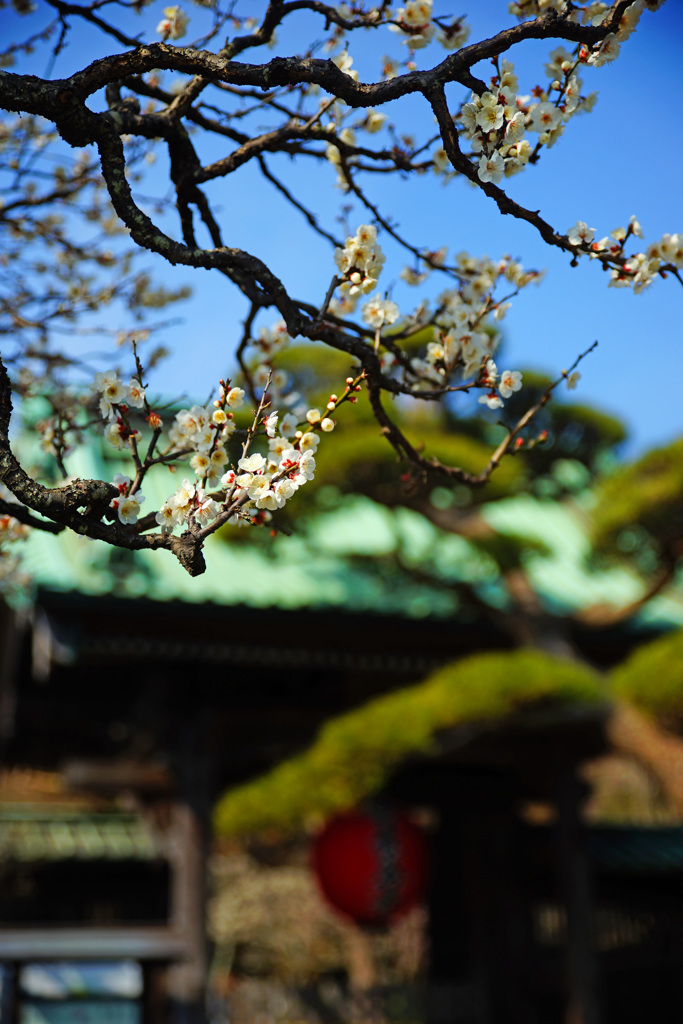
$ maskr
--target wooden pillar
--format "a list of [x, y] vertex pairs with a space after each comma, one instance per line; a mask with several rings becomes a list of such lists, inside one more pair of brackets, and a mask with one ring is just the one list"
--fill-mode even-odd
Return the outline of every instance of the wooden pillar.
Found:
[[26, 630], [26, 616], [12, 609], [0, 598], [0, 752], [13, 735], [17, 696], [16, 691], [21, 650]]
[[207, 853], [205, 830], [196, 812], [187, 804], [179, 802], [171, 805], [171, 821], [168, 833], [168, 855], [172, 870], [170, 923], [173, 929], [183, 941], [186, 952], [184, 959], [169, 967], [166, 973], [166, 989], [169, 1001], [168, 1024], [203, 1024], [206, 1020], [206, 991], [207, 961], [205, 923], [205, 872]]
[[567, 928], [566, 966], [567, 1006], [564, 1024], [599, 1024], [600, 1018], [597, 989], [597, 971], [594, 929], [595, 917], [589, 866], [585, 846], [585, 834], [580, 817], [580, 805], [584, 789], [576, 778], [573, 767], [565, 766], [560, 772], [557, 783], [557, 799], [558, 819], [557, 826], [558, 868], [561, 897], [565, 907]]
[[457, 1013], [458, 992], [468, 981], [467, 921], [463, 879], [463, 862], [461, 821], [457, 808], [451, 801], [444, 801], [440, 809], [441, 820], [438, 831], [434, 837], [429, 902], [429, 974], [426, 998], [426, 1024], [451, 1024]]

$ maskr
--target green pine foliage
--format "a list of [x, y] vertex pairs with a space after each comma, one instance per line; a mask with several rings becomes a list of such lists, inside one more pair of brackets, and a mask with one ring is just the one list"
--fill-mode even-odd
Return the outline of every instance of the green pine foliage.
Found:
[[616, 697], [631, 703], [647, 713], [670, 720], [683, 720], [683, 630], [679, 630], [641, 646], [611, 673], [612, 691]]
[[638, 528], [644, 531], [661, 552], [665, 551], [683, 534], [683, 438], [669, 445], [649, 452], [635, 462], [612, 474], [596, 487], [596, 506], [593, 511], [594, 541], [597, 547], [607, 551], [615, 550], [628, 551], [620, 541], [623, 533]]
[[380, 789], [393, 768], [408, 756], [432, 751], [437, 733], [469, 723], [491, 722], [540, 702], [575, 703], [599, 703], [605, 696], [600, 676], [586, 665], [556, 658], [537, 650], [524, 649], [508, 653], [478, 654], [447, 665], [430, 675], [424, 682], [381, 697], [357, 709], [328, 721], [309, 750], [280, 764], [269, 773], [225, 794], [217, 804], [213, 821], [218, 835], [247, 834], [271, 828], [291, 831], [314, 819], [321, 819], [351, 807]]

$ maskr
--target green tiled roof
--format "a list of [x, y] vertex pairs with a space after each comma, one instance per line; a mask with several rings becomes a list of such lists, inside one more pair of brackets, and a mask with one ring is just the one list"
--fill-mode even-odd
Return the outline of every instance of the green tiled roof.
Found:
[[635, 828], [618, 828], [612, 827], [593, 827], [588, 833], [589, 852], [598, 864], [611, 869], [633, 872], [680, 872], [683, 868], [683, 827]]
[[159, 857], [160, 853], [151, 831], [141, 819], [131, 815], [115, 814], [87, 814], [62, 811], [48, 808], [37, 811], [33, 808], [17, 808], [0, 812], [0, 860], [36, 861], [74, 859], [92, 860], [96, 859], [119, 860], [125, 859], [150, 860]]
[[[463, 537], [443, 533], [417, 513], [404, 508], [388, 509], [360, 496], [339, 496], [334, 507], [319, 512], [293, 537], [277, 536], [269, 544], [229, 543], [212, 536], [206, 544], [207, 572], [192, 579], [168, 551], [125, 553], [66, 531], [57, 537], [33, 531], [25, 546], [25, 566], [37, 585], [50, 590], [73, 591], [94, 595], [111, 594], [123, 597], [282, 608], [335, 608], [412, 616], [449, 616], [457, 608], [455, 596], [442, 586], [413, 581], [408, 588], [388, 584], [363, 561], [400, 552], [403, 563], [431, 571], [439, 581], [475, 583], [483, 598], [500, 607], [507, 600], [492, 561]], [[552, 610], [561, 614], [604, 602], [622, 605], [638, 598], [643, 584], [626, 568], [591, 568], [586, 513], [580, 498], [573, 504], [522, 496], [483, 505], [482, 514], [494, 530], [522, 535], [547, 547], [549, 554], [528, 556], [525, 566], [532, 584]], [[108, 479], [125, 467], [93, 446], [79, 449], [69, 460], [74, 476]], [[656, 598], [641, 615], [645, 624], [663, 626], [683, 625], [683, 596]], [[175, 487], [182, 470], [173, 477], [158, 471], [145, 481], [146, 511], [159, 507]]]

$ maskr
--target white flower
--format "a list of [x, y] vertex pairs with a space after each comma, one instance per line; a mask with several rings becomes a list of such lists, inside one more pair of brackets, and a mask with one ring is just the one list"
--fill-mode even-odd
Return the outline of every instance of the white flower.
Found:
[[276, 458], [280, 458], [284, 451], [291, 447], [291, 443], [289, 439], [281, 436], [276, 436], [268, 441], [270, 454]]
[[143, 408], [145, 399], [145, 390], [137, 379], [131, 378], [126, 386], [126, 403], [136, 408]]
[[101, 397], [99, 405], [101, 415], [105, 418], [114, 418], [116, 414], [113, 407], [125, 401], [126, 397], [126, 388], [123, 383], [116, 375], [115, 371], [110, 371], [106, 373], [97, 373], [95, 376], [95, 388], [101, 392]]
[[276, 494], [272, 489], [266, 487], [260, 494], [255, 503], [257, 508], [273, 511], [280, 506]]
[[288, 381], [288, 374], [282, 368], [277, 368], [272, 371], [271, 381], [273, 389], [280, 390], [284, 389], [287, 385]]
[[479, 179], [483, 182], [491, 182], [497, 185], [502, 179], [505, 167], [503, 159], [499, 152], [495, 151], [491, 156], [482, 155], [479, 162], [478, 173]]
[[504, 399], [509, 398], [512, 393], [521, 389], [522, 385], [522, 374], [518, 371], [503, 371], [500, 378], [499, 387], [500, 394]]
[[504, 107], [496, 102], [490, 93], [485, 93], [481, 98], [482, 105], [476, 117], [476, 123], [486, 132], [496, 130], [502, 126], [504, 118]]
[[486, 394], [479, 397], [479, 403], [487, 405], [489, 409], [495, 409], [503, 406], [503, 400], [497, 395], [495, 391], [491, 391]]
[[199, 491], [198, 496], [199, 503], [195, 513], [195, 520], [203, 527], [208, 525], [217, 515], [221, 508], [215, 500], [205, 495], [203, 491]]
[[[243, 485], [247, 489], [250, 500], [257, 500], [265, 491], [269, 489], [271, 481], [269, 475], [255, 475], [251, 476], [251, 480]], [[237, 482], [242, 482], [241, 476]]]
[[155, 516], [155, 521], [162, 527], [162, 533], [171, 533], [175, 525], [175, 508], [167, 500], [161, 507]]
[[366, 120], [363, 126], [368, 133], [377, 133], [383, 126], [388, 116], [371, 108], [367, 110]]
[[255, 387], [265, 388], [270, 377], [271, 371], [270, 367], [266, 364], [260, 364], [251, 372], [252, 380]]
[[508, 123], [506, 127], [504, 139], [507, 145], [511, 145], [520, 142], [523, 136], [525, 128], [525, 120], [523, 112], [519, 111], [514, 116]]
[[561, 112], [557, 107], [546, 101], [537, 104], [531, 112], [531, 121], [529, 126], [531, 130], [540, 133], [548, 132], [557, 127], [561, 120]]
[[639, 238], [643, 238], [642, 228], [635, 215], [632, 215], [629, 220], [629, 226], [631, 230], [632, 234]]
[[108, 424], [104, 429], [105, 439], [112, 445], [119, 450], [124, 450], [127, 446], [127, 442], [122, 435], [122, 426], [116, 422]]
[[478, 97], [474, 93], [471, 101], [463, 105], [461, 112], [461, 119], [464, 129], [468, 134], [472, 134], [478, 126], [477, 118], [481, 104]]
[[227, 461], [227, 454], [224, 448], [219, 444], [211, 454], [210, 458], [211, 464], [211, 470], [213, 473], [220, 472]]
[[363, 319], [370, 327], [379, 328], [386, 324], [390, 324], [396, 321], [399, 315], [399, 308], [397, 304], [387, 299], [382, 300], [379, 293], [377, 293], [361, 306], [361, 311]]
[[299, 461], [299, 472], [297, 475], [303, 476], [307, 480], [313, 479], [316, 465], [315, 458], [312, 451], [306, 451], [301, 454]]
[[213, 443], [215, 434], [209, 423], [200, 430], [196, 432], [193, 438], [193, 442], [198, 451], [206, 452], [210, 449]]
[[156, 32], [164, 38], [178, 39], [185, 35], [189, 21], [189, 16], [177, 5], [164, 8], [164, 17], [157, 26]]
[[96, 373], [94, 379], [94, 385], [95, 389], [102, 393], [106, 390], [108, 386], [115, 382], [121, 383], [116, 372], [112, 370], [110, 371]]
[[470, 27], [463, 24], [461, 19], [457, 19], [449, 25], [442, 28], [438, 31], [437, 36], [438, 41], [445, 49], [452, 50], [457, 49], [464, 45], [468, 38], [470, 33]]
[[611, 33], [604, 38], [597, 51], [589, 57], [587, 63], [598, 67], [614, 60], [619, 55], [620, 49], [620, 45], [615, 34]]
[[137, 520], [140, 510], [140, 506], [145, 500], [144, 496], [139, 491], [134, 495], [122, 496], [121, 498], [112, 500], [111, 506], [117, 510], [119, 521], [124, 524], [134, 524]]
[[586, 223], [581, 221], [577, 221], [576, 225], [569, 230], [567, 236], [570, 244], [575, 245], [590, 244], [593, 240], [595, 232], [594, 229], [588, 227]]
[[282, 417], [279, 426], [280, 434], [286, 438], [293, 436], [296, 431], [298, 424], [298, 419], [293, 413], [289, 412]]
[[366, 294], [374, 288], [386, 258], [376, 241], [376, 229], [371, 225], [360, 225], [355, 236], [347, 238], [344, 248], [336, 248], [334, 255], [335, 262], [344, 279], [341, 288], [344, 293], [349, 295]]
[[342, 50], [336, 57], [332, 58], [332, 62], [345, 74], [352, 78], [354, 81], [358, 81], [358, 72], [351, 70], [353, 60], [346, 50]]
[[242, 457], [238, 462], [238, 467], [246, 473], [259, 473], [265, 468], [266, 460], [262, 454], [255, 453], [250, 456]]
[[324, 432], [330, 432], [334, 429], [335, 425], [335, 421], [328, 417], [322, 419], [320, 426]]
[[432, 6], [432, 0], [408, 0], [405, 6], [397, 11], [396, 17], [400, 25], [389, 25], [390, 29], [406, 36], [402, 41], [412, 49], [422, 48], [430, 41], [434, 34], [435, 30], [434, 26], [431, 22]]
[[418, 271], [408, 266], [405, 266], [399, 275], [401, 279], [411, 286], [416, 286], [424, 282], [428, 276], [429, 271]]
[[243, 403], [245, 395], [245, 391], [238, 387], [234, 387], [227, 393], [226, 400], [227, 404], [232, 408], [239, 408]]
[[210, 459], [206, 452], [197, 452], [190, 460], [190, 465], [197, 476], [201, 477], [205, 476], [210, 466]]
[[577, 386], [581, 375], [577, 370], [567, 375], [566, 380], [566, 385], [568, 390], [574, 390]]
[[495, 361], [491, 358], [486, 359], [485, 374], [485, 378], [483, 382], [492, 387], [497, 383], [498, 371]]
[[284, 477], [272, 484], [272, 492], [274, 493], [278, 507], [282, 507], [288, 499], [293, 495], [297, 488], [290, 477]]
[[274, 411], [269, 414], [265, 421], [265, 430], [268, 437], [271, 438], [275, 437], [278, 425], [278, 411]]
[[176, 490], [175, 494], [169, 500], [177, 508], [183, 508], [189, 505], [195, 497], [196, 490], [195, 486], [189, 479], [185, 478], [180, 486]]
[[302, 453], [308, 450], [315, 452], [317, 449], [320, 439], [320, 435], [312, 431], [305, 432], [300, 440], [299, 445]]
[[113, 483], [118, 489], [120, 494], [124, 495], [127, 494], [131, 484], [131, 479], [123, 474], [118, 473], [113, 476]]

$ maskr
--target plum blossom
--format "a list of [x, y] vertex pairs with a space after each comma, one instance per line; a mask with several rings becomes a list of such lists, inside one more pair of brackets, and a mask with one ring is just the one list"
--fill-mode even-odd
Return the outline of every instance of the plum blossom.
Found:
[[333, 63], [345, 74], [352, 78], [354, 81], [358, 81], [359, 76], [357, 71], [351, 69], [353, 62], [353, 60], [346, 50], [344, 50], [336, 56], [332, 58]]
[[232, 408], [240, 408], [244, 402], [245, 392], [242, 388], [236, 387], [232, 387], [226, 396], [226, 404]]
[[156, 513], [155, 518], [157, 524], [161, 526], [162, 533], [168, 533], [172, 532], [175, 525], [175, 510], [173, 505], [167, 500]]
[[464, 46], [470, 34], [470, 26], [463, 24], [463, 19], [456, 19], [449, 25], [441, 27], [437, 33], [437, 40], [445, 49], [454, 50]]
[[366, 294], [375, 287], [386, 258], [376, 240], [376, 229], [371, 225], [362, 225], [358, 228], [355, 236], [347, 238], [344, 248], [337, 248], [334, 255], [335, 263], [344, 279], [341, 285], [342, 293], [351, 295]]
[[143, 408], [145, 403], [145, 388], [141, 385], [140, 381], [135, 378], [131, 378], [126, 386], [126, 404], [136, 408]]
[[140, 511], [140, 507], [145, 499], [143, 493], [137, 492], [133, 495], [129, 494], [129, 489], [131, 485], [130, 479], [119, 474], [114, 477], [114, 483], [117, 487], [121, 497], [112, 499], [110, 506], [117, 512], [120, 523], [129, 525], [134, 524], [137, 520]]
[[306, 481], [314, 479], [316, 464], [314, 455], [312, 451], [304, 451], [298, 459], [298, 470], [291, 478], [296, 485], [301, 487]]
[[503, 371], [500, 377], [499, 386], [499, 392], [502, 398], [506, 399], [510, 397], [512, 393], [520, 390], [522, 386], [522, 374], [518, 371]]
[[309, 450], [315, 452], [317, 449], [320, 439], [320, 435], [312, 431], [307, 431], [301, 438], [299, 442], [300, 451], [304, 452]]
[[295, 485], [289, 477], [283, 477], [272, 484], [272, 490], [275, 496], [277, 507], [282, 507], [285, 503], [294, 493], [296, 489]]
[[175, 40], [181, 38], [185, 35], [189, 21], [189, 16], [185, 13], [179, 5], [165, 7], [163, 11], [164, 17], [157, 25], [156, 32], [165, 39], [169, 38]]
[[492, 390], [479, 397], [478, 402], [482, 404], [486, 404], [488, 408], [494, 410], [503, 406], [503, 399], [497, 394], [495, 390]]
[[190, 466], [198, 477], [204, 477], [208, 471], [210, 466], [210, 459], [206, 452], [197, 452], [190, 460]]
[[371, 299], [364, 303], [361, 307], [362, 316], [365, 323], [374, 328], [380, 328], [385, 324], [390, 324], [395, 322], [399, 315], [399, 308], [396, 303], [387, 299], [382, 300], [378, 292]]
[[265, 469], [266, 463], [264, 456], [258, 453], [254, 453], [253, 455], [241, 457], [238, 463], [238, 467], [246, 473], [250, 473], [253, 474], [261, 472]]
[[594, 229], [588, 227], [586, 223], [581, 221], [577, 221], [576, 225], [569, 230], [567, 236], [571, 245], [587, 245], [593, 241], [595, 233]]
[[616, 59], [620, 51], [620, 44], [617, 39], [617, 36], [613, 33], [609, 33], [601, 42], [598, 49], [588, 57], [587, 63], [597, 67], [601, 66]]
[[507, 145], [511, 145], [520, 142], [523, 136], [525, 127], [525, 119], [522, 112], [518, 111], [511, 120], [509, 120], [506, 126], [504, 140]]
[[203, 527], [207, 526], [218, 514], [220, 510], [219, 504], [211, 497], [207, 497], [205, 493], [202, 489], [198, 489], [197, 494], [197, 507], [194, 513], [194, 517], [197, 523]]
[[489, 91], [480, 98], [481, 106], [476, 118], [476, 124], [486, 132], [496, 130], [503, 125], [504, 117], [504, 107], [496, 102], [496, 98]]
[[435, 28], [431, 21], [432, 11], [432, 0], [408, 0], [405, 6], [398, 9], [396, 16], [398, 23], [389, 26], [391, 30], [404, 35], [402, 42], [412, 49], [422, 48], [428, 44], [434, 36]]
[[274, 438], [277, 432], [279, 415], [277, 411], [272, 411], [264, 421], [264, 425], [266, 433], [269, 438]]
[[280, 433], [285, 438], [293, 436], [296, 431], [298, 424], [298, 418], [293, 413], [289, 412], [284, 415], [280, 421], [279, 427]]
[[100, 412], [103, 418], [113, 419], [116, 415], [114, 407], [124, 402], [127, 397], [127, 389], [114, 370], [95, 373], [94, 384], [95, 388], [101, 395], [99, 406]]
[[562, 116], [561, 111], [553, 104], [546, 101], [542, 101], [533, 108], [529, 125], [530, 129], [535, 132], [542, 133], [551, 131], [559, 126]]
[[124, 435], [125, 432], [122, 424], [116, 421], [106, 425], [104, 432], [106, 440], [114, 447], [119, 450], [124, 450], [128, 445], [127, 439]]
[[502, 179], [505, 168], [504, 160], [498, 151], [494, 151], [490, 156], [483, 155], [479, 161], [478, 172], [479, 179], [483, 182], [490, 182], [497, 185]]
[[371, 108], [367, 112], [365, 122], [363, 126], [366, 131], [372, 134], [380, 131], [387, 119], [387, 115]]
[[173, 502], [177, 508], [184, 508], [190, 505], [195, 496], [196, 490], [195, 486], [189, 479], [185, 478], [172, 497]]

